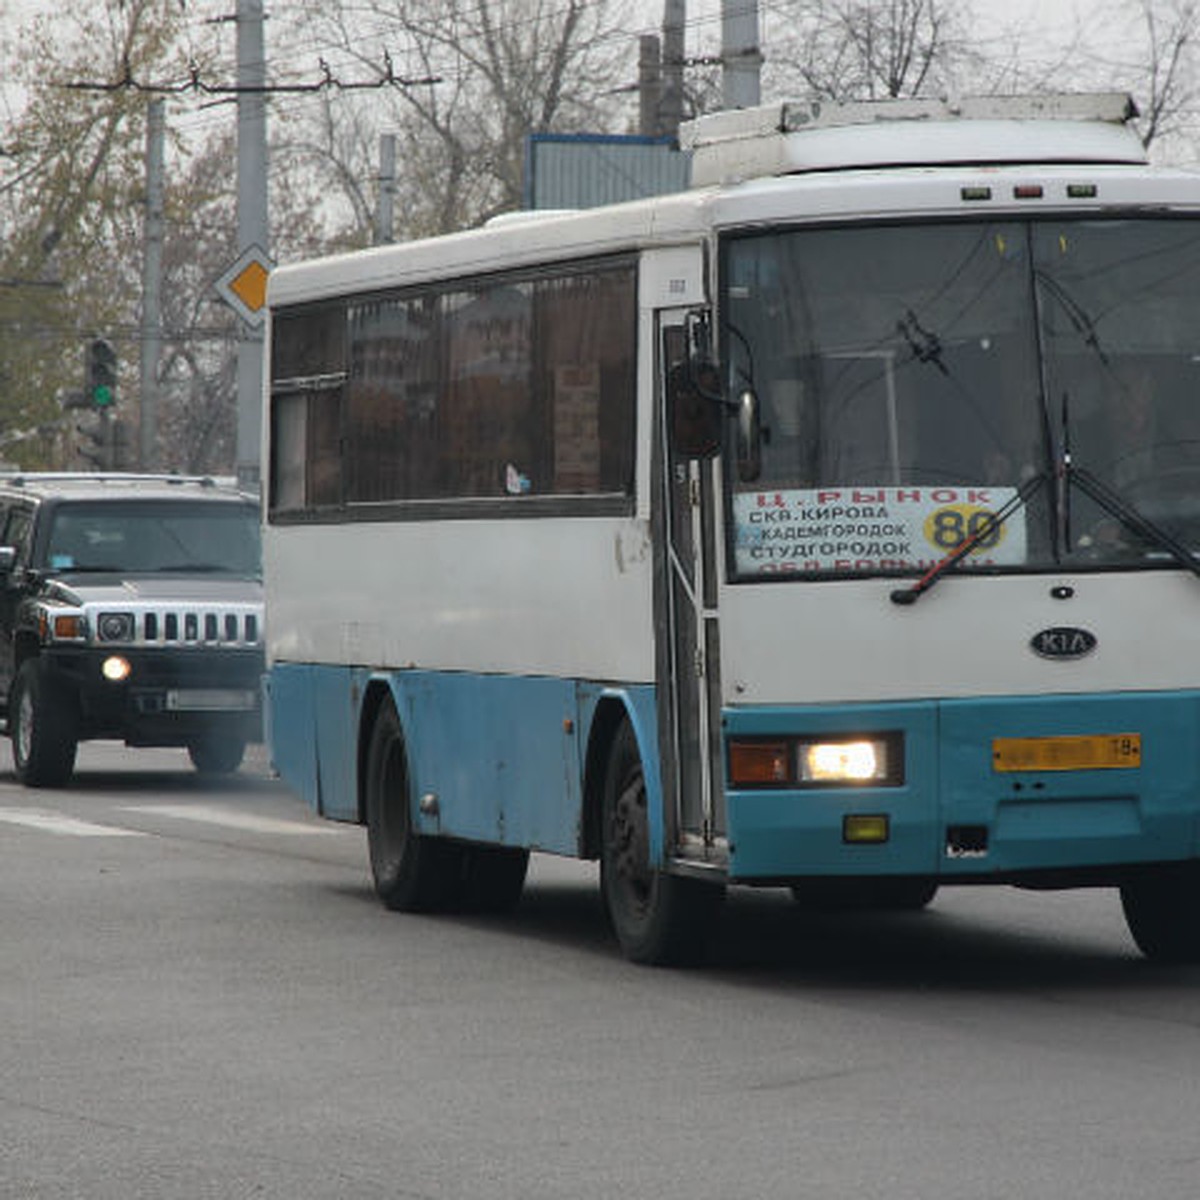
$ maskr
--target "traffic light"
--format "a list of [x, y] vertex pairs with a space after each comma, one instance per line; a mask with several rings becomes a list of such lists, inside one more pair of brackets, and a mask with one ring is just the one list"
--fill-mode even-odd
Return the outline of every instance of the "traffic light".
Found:
[[108, 468], [114, 471], [126, 471], [136, 466], [136, 450], [132, 443], [131, 429], [128, 421], [115, 416], [111, 419], [109, 434], [110, 439]]
[[75, 426], [78, 437], [75, 448], [76, 457], [90, 469], [102, 471], [111, 469], [112, 443], [110, 422], [106, 410], [98, 410], [85, 415]]
[[115, 350], [111, 342], [104, 338], [99, 337], [92, 340], [88, 347], [85, 391], [92, 407], [99, 409], [107, 409], [115, 403], [117, 375], [117, 362]]

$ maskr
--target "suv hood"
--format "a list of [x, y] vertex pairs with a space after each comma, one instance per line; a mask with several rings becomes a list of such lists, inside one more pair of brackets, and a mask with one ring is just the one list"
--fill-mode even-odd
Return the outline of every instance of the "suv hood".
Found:
[[98, 574], [62, 576], [47, 581], [44, 591], [67, 604], [174, 603], [207, 604], [229, 602], [241, 603], [261, 601], [262, 584], [259, 580], [164, 575], [128, 578], [119, 574]]

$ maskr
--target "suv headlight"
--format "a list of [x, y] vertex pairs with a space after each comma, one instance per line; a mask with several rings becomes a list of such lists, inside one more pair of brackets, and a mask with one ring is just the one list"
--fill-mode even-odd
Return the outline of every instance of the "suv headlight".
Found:
[[96, 626], [98, 640], [102, 642], [127, 642], [133, 640], [135, 622], [133, 614], [126, 612], [103, 612], [98, 615]]

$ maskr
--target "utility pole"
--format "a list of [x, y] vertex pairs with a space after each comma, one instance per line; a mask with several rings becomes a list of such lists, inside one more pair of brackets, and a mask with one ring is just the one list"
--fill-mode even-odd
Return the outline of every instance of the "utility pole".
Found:
[[374, 239], [376, 245], [388, 244], [394, 241], [394, 203], [396, 188], [396, 139], [394, 134], [383, 134], [380, 138], [380, 168]]
[[149, 101], [147, 119], [146, 211], [145, 215], [140, 334], [139, 439], [137, 462], [140, 470], [150, 472], [158, 469], [157, 438], [158, 408], [158, 369], [162, 342], [161, 289], [162, 259], [164, 236], [164, 170], [165, 102], [161, 97]]
[[[263, 0], [237, 0], [237, 227], [239, 254], [254, 246], [269, 255], [269, 237], [267, 191], [266, 80]], [[264, 351], [262, 325], [250, 326], [243, 322], [239, 324], [237, 352], [237, 422], [236, 467], [239, 484], [257, 491], [261, 476], [260, 465]]]
[[665, 0], [664, 8], [662, 52], [662, 85], [659, 122], [659, 130], [662, 135], [677, 139], [684, 108], [683, 74], [684, 70], [684, 38], [686, 19], [686, 0]]
[[652, 34], [642, 34], [639, 39], [639, 61], [638, 84], [639, 108], [639, 133], [646, 137], [656, 137], [662, 135], [659, 112], [662, 92], [661, 44], [659, 38]]
[[762, 56], [759, 41], [759, 17], [757, 0], [722, 0], [722, 105], [725, 110], [753, 107], [760, 104], [760, 79]]

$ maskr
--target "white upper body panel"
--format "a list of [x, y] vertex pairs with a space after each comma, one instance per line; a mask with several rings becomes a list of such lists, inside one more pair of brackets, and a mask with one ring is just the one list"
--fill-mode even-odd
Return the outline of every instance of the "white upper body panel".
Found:
[[646, 523], [631, 518], [529, 519], [498, 521], [405, 522], [273, 527], [264, 545], [269, 660], [650, 682], [653, 677], [652, 556]]
[[[729, 704], [775, 704], [880, 701], [907, 699], [1196, 688], [1200, 683], [1200, 578], [1176, 571], [1080, 576], [987, 576], [949, 575], [911, 606], [897, 606], [888, 597], [913, 580], [795, 581], [725, 587], [721, 598], [723, 698]], [[1030, 641], [1041, 630], [1064, 627], [1085, 628], [1096, 637], [1096, 648], [1080, 659], [1058, 660], [1039, 657]], [[1051, 590], [1068, 585], [1074, 593], [1069, 599], [1056, 599]]]
[[[815, 223], [1074, 212], [1200, 211], [1200, 176], [1144, 166], [1125, 127], [1066, 118], [1039, 123], [1003, 116], [933, 127], [919, 118], [902, 128], [884, 123], [792, 134], [773, 149], [777, 170], [808, 172], [725, 184], [740, 171], [720, 170], [712, 184], [684, 193], [584, 212], [547, 214], [417, 243], [388, 246], [277, 269], [270, 277], [272, 307], [618, 252], [645, 253], [639, 281], [638, 449], [634, 511], [627, 517], [365, 521], [270, 526], [264, 541], [271, 659], [652, 682], [656, 647], [649, 454], [655, 389], [655, 312], [708, 303], [704, 270], [715, 273], [715, 239], [721, 232]], [[1181, 572], [1154, 570], [1059, 579], [1046, 575], [948, 576], [913, 606], [895, 606], [888, 594], [905, 580], [874, 579], [724, 584], [719, 605], [723, 701], [730, 704], [817, 703], [943, 697], [1195, 686], [1200, 655], [1200, 620], [1177, 619], [1200, 608], [1200, 581]], [[1094, 653], [1069, 663], [1041, 659], [1028, 646], [1038, 630], [1085, 625], [1098, 639]], [[1147, 620], [1153, 613], [1175, 613], [1170, 633], [1157, 639]], [[1074, 598], [1057, 600], [1050, 590], [1067, 582]], [[843, 169], [851, 140], [859, 169]]]

